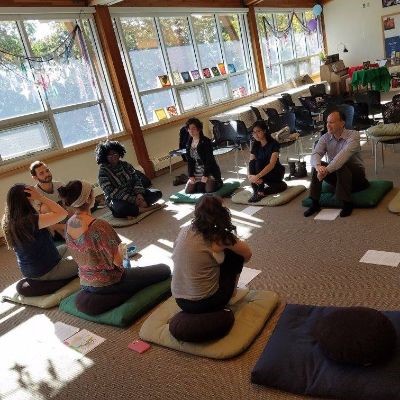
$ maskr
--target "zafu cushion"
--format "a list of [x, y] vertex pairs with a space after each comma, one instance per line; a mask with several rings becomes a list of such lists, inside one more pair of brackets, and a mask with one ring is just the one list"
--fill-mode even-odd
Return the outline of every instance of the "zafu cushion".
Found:
[[[254, 368], [251, 375], [251, 382], [298, 394], [323, 398], [332, 398], [344, 400], [358, 400], [362, 399], [375, 400], [398, 399], [400, 391], [400, 382], [398, 378], [400, 371], [400, 347], [398, 341], [392, 358], [385, 363], [371, 366], [357, 366], [342, 364], [332, 361], [324, 355], [317, 341], [312, 334], [317, 321], [338, 308], [334, 307], [323, 307], [304, 305], [291, 304], [286, 306], [273, 333]], [[390, 319], [394, 326], [398, 338], [400, 331], [400, 311], [389, 311], [382, 313]]]
[[389, 202], [388, 207], [389, 211], [393, 213], [400, 213], [400, 190], [393, 199]]
[[[169, 200], [175, 203], [195, 203], [205, 194], [201, 193], [191, 194], [186, 194], [184, 189], [179, 192], [170, 196]], [[217, 196], [223, 197], [227, 197], [237, 189], [240, 185], [239, 181], [228, 179], [224, 181], [223, 185], [220, 189], [213, 193]]]
[[243, 204], [247, 204], [257, 206], [277, 206], [285, 204], [289, 202], [296, 197], [301, 193], [306, 190], [306, 187], [302, 185], [295, 186], [290, 186], [285, 190], [283, 192], [271, 195], [266, 196], [259, 201], [255, 203], [249, 203], [248, 201], [252, 195], [252, 191], [250, 187], [246, 187], [245, 190], [240, 191], [232, 196], [231, 200], [235, 203]]
[[76, 300], [77, 294], [70, 296], [62, 301], [60, 305], [60, 309], [65, 312], [76, 316], [83, 319], [102, 324], [124, 327], [129, 325], [163, 299], [170, 294], [170, 285], [171, 279], [170, 279], [151, 285], [136, 293], [125, 302], [113, 309], [98, 315], [89, 315], [78, 310], [76, 306]]
[[192, 314], [181, 311], [171, 318], [169, 322], [169, 330], [173, 337], [180, 341], [193, 342], [199, 343], [217, 339], [224, 337], [231, 329], [234, 323], [235, 318], [233, 312], [229, 309], [224, 309], [222, 310], [213, 312], [197, 314]]
[[385, 137], [400, 136], [400, 123], [390, 123], [386, 124], [379, 124], [372, 126], [367, 129], [367, 134], [371, 136], [378, 137]]
[[103, 294], [91, 293], [82, 289], [81, 291], [77, 293], [75, 299], [77, 311], [78, 310], [83, 313], [90, 315], [99, 315], [120, 305], [126, 301], [131, 297], [131, 294], [123, 293]]
[[51, 294], [62, 288], [76, 277], [60, 280], [39, 280], [24, 278], [17, 282], [16, 286], [16, 290], [20, 295], [28, 297], [41, 296]]
[[148, 216], [156, 211], [160, 210], [163, 206], [161, 203], [158, 208], [155, 208], [151, 210], [140, 214], [136, 217], [132, 218], [116, 218], [113, 216], [111, 211], [108, 211], [102, 215], [97, 218], [99, 218], [104, 220], [108, 222], [111, 226], [116, 227], [123, 227], [130, 226], [136, 224]]
[[18, 283], [15, 283], [6, 288], [0, 295], [0, 297], [4, 300], [27, 305], [35, 306], [41, 308], [50, 308], [58, 305], [62, 299], [63, 299], [78, 291], [80, 287], [80, 283], [79, 278], [75, 278], [66, 285], [58, 290], [51, 294], [32, 297], [28, 297], [21, 295], [17, 292], [16, 287]]
[[[352, 193], [351, 197], [354, 207], [362, 208], [375, 207], [382, 199], [393, 187], [393, 182], [384, 180], [372, 180], [369, 187], [366, 189], [358, 192]], [[334, 188], [324, 181], [322, 187], [322, 193], [320, 199], [320, 206], [325, 207], [339, 208], [343, 207], [343, 203], [335, 197]], [[302, 204], [305, 207], [309, 207], [312, 205], [312, 201], [310, 197], [303, 199]]]
[[337, 362], [358, 365], [372, 365], [386, 360], [392, 356], [396, 345], [396, 331], [391, 321], [382, 313], [374, 309], [363, 307], [346, 307], [334, 310], [324, 316], [317, 322], [313, 332], [314, 336], [317, 340], [323, 353], [329, 358]]
[[241, 353], [250, 345], [261, 330], [278, 303], [278, 295], [270, 291], [251, 291], [241, 300], [229, 307], [233, 311], [235, 318], [234, 324], [228, 335], [219, 339], [202, 343], [192, 343], [179, 341], [170, 334], [169, 327], [169, 322], [180, 310], [174, 298], [170, 298], [156, 309], [146, 320], [143, 324], [139, 334], [142, 339], [148, 341], [180, 351], [196, 355], [217, 359], [224, 359], [233, 357]]

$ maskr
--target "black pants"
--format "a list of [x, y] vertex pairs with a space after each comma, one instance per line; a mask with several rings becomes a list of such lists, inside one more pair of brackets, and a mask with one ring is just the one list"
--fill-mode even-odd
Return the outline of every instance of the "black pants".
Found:
[[[131, 202], [125, 200], [121, 200], [113, 199], [110, 202], [109, 206], [111, 210], [114, 217], [117, 218], [135, 217], [139, 215], [139, 209], [137, 205]], [[162, 191], [155, 189], [146, 189], [143, 195], [146, 202], [149, 206], [153, 204], [157, 201], [162, 197]]]
[[[287, 189], [287, 184], [283, 181], [285, 169], [281, 164], [277, 164], [274, 169], [267, 174], [262, 177], [263, 183], [261, 184], [251, 184], [252, 188], [255, 193], [260, 192], [264, 193], [264, 195], [267, 195], [279, 193]], [[249, 161], [249, 173], [252, 175], [257, 175], [265, 166], [265, 164], [256, 159]]]
[[215, 180], [211, 178], [208, 178], [207, 182], [205, 183], [198, 181], [192, 184], [188, 181], [185, 188], [185, 193], [189, 194], [202, 193], [211, 193], [215, 192], [220, 189], [223, 185], [223, 184], [222, 180], [218, 181]]
[[224, 309], [232, 296], [235, 289], [237, 278], [243, 268], [244, 258], [230, 250], [226, 249], [224, 262], [220, 266], [219, 288], [216, 293], [209, 297], [201, 300], [195, 301], [183, 299], [176, 299], [178, 306], [185, 312], [198, 314], [199, 313], [203, 313], [216, 311]]
[[[361, 165], [348, 161], [339, 169], [327, 175], [324, 179], [326, 182], [335, 187], [335, 195], [338, 200], [347, 202], [351, 202], [351, 193], [360, 191], [369, 187], [369, 183], [365, 176], [365, 170]], [[310, 190], [310, 197], [314, 200], [319, 200], [322, 188], [322, 182], [317, 177], [317, 171], [313, 167]], [[325, 162], [321, 162], [321, 165], [325, 166], [329, 165]]]

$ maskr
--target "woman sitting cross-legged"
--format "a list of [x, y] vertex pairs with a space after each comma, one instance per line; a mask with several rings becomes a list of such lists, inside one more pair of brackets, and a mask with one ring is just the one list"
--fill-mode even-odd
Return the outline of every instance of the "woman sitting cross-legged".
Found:
[[191, 118], [185, 123], [190, 136], [187, 143], [186, 152], [188, 167], [188, 173], [189, 179], [185, 188], [185, 192], [189, 194], [196, 193], [209, 193], [217, 191], [222, 185], [221, 172], [213, 154], [213, 149], [211, 140], [205, 136], [202, 130], [203, 126], [202, 122], [196, 118]]
[[265, 121], [257, 121], [253, 126], [253, 132], [254, 142], [252, 146], [249, 164], [249, 173], [248, 178], [253, 189], [253, 194], [248, 202], [257, 202], [267, 195], [283, 192], [287, 188], [287, 184], [283, 181], [285, 170], [284, 166], [279, 162], [279, 151], [280, 147], [279, 143], [272, 138]]
[[67, 206], [72, 207], [74, 214], [67, 222], [66, 235], [66, 243], [71, 253], [79, 266], [79, 273], [82, 289], [86, 291], [100, 294], [121, 293], [134, 293], [150, 285], [167, 279], [170, 275], [170, 269], [167, 265], [161, 264], [151, 266], [123, 269], [123, 246], [116, 232], [106, 221], [94, 218], [91, 214], [90, 210], [94, 203], [94, 197], [92, 187], [89, 183], [83, 181], [75, 180], [58, 189], [61, 197]]
[[150, 180], [142, 173], [134, 168], [130, 163], [121, 160], [124, 156], [126, 152], [125, 147], [117, 141], [106, 141], [98, 144], [96, 148], [96, 161], [100, 166], [98, 178], [100, 186], [105, 194], [105, 199], [108, 206], [112, 212], [113, 216], [117, 218], [136, 217], [141, 213], [151, 210], [160, 206], [153, 204], [162, 197], [162, 191], [154, 189], [148, 189], [151, 184]]
[[205, 195], [197, 203], [191, 225], [181, 229], [175, 242], [172, 258], [174, 262], [174, 270], [171, 287], [172, 293], [179, 307], [184, 311], [190, 313], [200, 313], [211, 312], [223, 309], [228, 303], [235, 291], [238, 279], [243, 267], [243, 263], [249, 261], [252, 255], [250, 248], [245, 242], [238, 239], [234, 234], [235, 228], [232, 224], [229, 210], [224, 207], [220, 198], [210, 195]]
[[[18, 264], [23, 276], [26, 278], [46, 281], [61, 280], [71, 278], [78, 274], [78, 267], [75, 261], [70, 258], [65, 245], [56, 246], [48, 227], [58, 223], [67, 217], [68, 213], [62, 206], [42, 195], [34, 187], [21, 184], [16, 184], [10, 188], [7, 195], [5, 212], [2, 223], [2, 228], [9, 248], [15, 251]], [[45, 206], [46, 212], [39, 214], [33, 205], [35, 202], [39, 202]]]

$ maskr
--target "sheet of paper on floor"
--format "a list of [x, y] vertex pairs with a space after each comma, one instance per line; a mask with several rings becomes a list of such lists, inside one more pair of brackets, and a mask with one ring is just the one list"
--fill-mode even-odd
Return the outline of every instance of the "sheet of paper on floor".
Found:
[[80, 329], [80, 328], [69, 325], [59, 321], [58, 321], [54, 323], [54, 326], [55, 334], [59, 340], [63, 342], [64, 341], [72, 336], [77, 333]]
[[341, 210], [339, 209], [322, 209], [315, 217], [314, 219], [317, 220], [321, 220], [332, 221], [336, 219], [339, 215]]
[[372, 250], [368, 250], [360, 260], [360, 262], [374, 264], [396, 267], [400, 264], [400, 253], [381, 251]]
[[81, 331], [64, 341], [64, 344], [68, 345], [68, 346], [84, 355], [86, 354], [105, 341], [105, 339], [85, 329], [81, 330]]
[[259, 270], [243, 267], [243, 269], [241, 275], [240, 275], [237, 287], [242, 288], [246, 287], [261, 271]]
[[256, 213], [257, 212], [263, 208], [259, 206], [249, 206], [242, 210], [242, 213], [244, 213], [248, 215], [252, 215]]

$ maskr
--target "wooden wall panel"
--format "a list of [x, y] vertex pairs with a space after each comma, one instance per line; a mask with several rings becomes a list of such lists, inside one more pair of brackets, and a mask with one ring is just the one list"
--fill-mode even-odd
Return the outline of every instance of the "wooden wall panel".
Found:
[[187, 8], [192, 7], [222, 8], [223, 7], [235, 8], [239, 8], [243, 7], [243, 2], [240, 0], [205, 0], [201, 1], [197, 0], [167, 0], [169, 1], [161, 0], [126, 0], [111, 6], [114, 7], [175, 7], [183, 7]]
[[297, 8], [312, 7], [316, 4], [316, 0], [282, 0], [278, 1], [274, 0], [264, 0], [258, 1], [250, 0], [246, 1], [246, 0], [244, 2], [245, 5], [252, 5], [256, 7], [263, 7], [286, 8]]
[[0, 7], [67, 7], [71, 6], [78, 7], [87, 6], [88, 0], [0, 0]]

